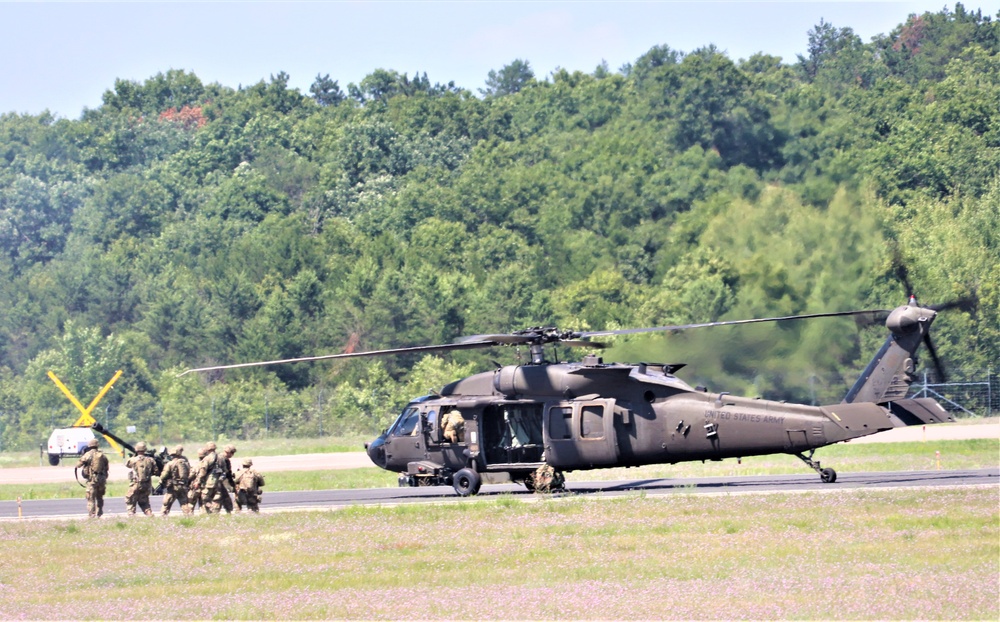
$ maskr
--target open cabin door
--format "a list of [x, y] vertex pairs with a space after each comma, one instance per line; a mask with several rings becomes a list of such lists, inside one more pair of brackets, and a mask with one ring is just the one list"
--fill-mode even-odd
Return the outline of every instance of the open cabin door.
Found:
[[544, 418], [544, 437], [547, 463], [562, 470], [582, 469], [615, 465], [620, 455], [614, 428], [614, 399], [591, 399], [587, 400], [551, 402], [546, 404]]

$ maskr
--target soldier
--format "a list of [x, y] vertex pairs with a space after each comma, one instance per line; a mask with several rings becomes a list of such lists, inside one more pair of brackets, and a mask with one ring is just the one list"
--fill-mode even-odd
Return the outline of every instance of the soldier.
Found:
[[205, 447], [205, 454], [199, 464], [197, 482], [201, 492], [201, 502], [207, 514], [220, 513], [220, 491], [224, 492], [225, 471], [221, 459], [216, 452], [216, 444], [210, 441]]
[[265, 485], [264, 476], [252, 468], [252, 459], [246, 458], [243, 462], [243, 468], [237, 473], [235, 489], [236, 489], [236, 512], [240, 513], [245, 505], [249, 510], [258, 514], [262, 491], [259, 489]]
[[[202, 499], [202, 484], [198, 478], [199, 469], [195, 468], [191, 470], [188, 494], [188, 499], [190, 507], [192, 513], [196, 510]], [[207, 452], [205, 448], [198, 450], [197, 455], [199, 463], [203, 459]]]
[[191, 514], [193, 510], [188, 499], [189, 480], [191, 472], [190, 462], [183, 454], [183, 446], [177, 445], [170, 453], [171, 459], [164, 467], [160, 480], [165, 486], [163, 499], [162, 516], [168, 516], [175, 498], [184, 514]]
[[548, 464], [544, 464], [532, 474], [534, 491], [543, 493], [556, 492], [565, 490], [565, 478], [563, 474]]
[[453, 409], [444, 415], [441, 421], [441, 427], [444, 432], [444, 436], [447, 441], [451, 443], [455, 443], [462, 442], [464, 437], [464, 429], [465, 421], [461, 413], [457, 409]]
[[87, 480], [86, 495], [89, 518], [100, 518], [103, 514], [103, 501], [106, 490], [106, 485], [109, 469], [109, 463], [107, 458], [99, 448], [99, 442], [96, 438], [88, 441], [88, 449], [81, 457], [76, 466], [77, 470], [82, 468], [83, 477]]
[[232, 513], [233, 509], [233, 500], [229, 493], [232, 492], [235, 494], [235, 483], [231, 460], [236, 451], [235, 445], [227, 444], [223, 449], [222, 456], [218, 459], [221, 465], [224, 473], [223, 484], [220, 489], [219, 502], [222, 508], [228, 513]]
[[156, 469], [156, 464], [153, 458], [146, 455], [146, 443], [141, 441], [135, 444], [136, 454], [126, 461], [126, 467], [130, 469], [130, 483], [125, 499], [128, 516], [135, 516], [137, 504], [147, 516], [152, 516], [149, 501], [151, 490], [151, 481]]

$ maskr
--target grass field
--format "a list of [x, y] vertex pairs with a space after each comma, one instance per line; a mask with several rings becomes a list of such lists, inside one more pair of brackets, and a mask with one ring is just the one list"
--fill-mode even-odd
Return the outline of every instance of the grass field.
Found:
[[918, 619], [995, 620], [1000, 616], [1000, 490], [994, 486], [961, 489], [854, 491], [759, 495], [541, 499], [530, 503], [506, 496], [453, 504], [347, 508], [337, 511], [173, 518], [0, 522], [0, 619]]
[[[1000, 463], [1000, 439], [974, 439], [953, 441], [863, 444], [838, 444], [821, 450], [815, 455], [826, 466], [833, 466], [838, 472], [936, 470], [940, 462], [941, 468], [950, 470], [995, 467]], [[739, 462], [732, 459], [719, 462], [699, 462], [574, 472], [567, 475], [568, 481], [600, 481], [626, 479], [646, 479], [706, 477], [735, 477], [751, 475], [808, 474], [809, 470], [797, 457], [781, 454], [746, 458]], [[266, 474], [268, 491], [280, 491], [393, 487], [397, 485], [396, 475], [373, 467], [361, 469], [279, 472]], [[0, 500], [70, 498], [83, 496], [82, 489], [74, 481], [62, 484], [0, 485]], [[128, 486], [126, 482], [111, 482], [107, 488], [107, 497], [123, 497]]]

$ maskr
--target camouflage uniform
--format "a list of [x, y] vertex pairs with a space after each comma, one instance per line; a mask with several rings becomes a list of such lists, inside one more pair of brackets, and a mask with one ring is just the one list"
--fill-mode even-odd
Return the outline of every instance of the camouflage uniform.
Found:
[[175, 498], [184, 514], [189, 514], [193, 511], [188, 498], [188, 490], [191, 471], [190, 463], [187, 458], [183, 456], [183, 446], [176, 446], [171, 453], [172, 459], [165, 465], [160, 478], [161, 482], [165, 484], [165, 490], [163, 498], [162, 516], [168, 516]]
[[[201, 488], [202, 484], [199, 480], [199, 469], [195, 468], [191, 470], [190, 477], [188, 495], [188, 500], [192, 514], [197, 509], [202, 499], [202, 492]], [[207, 452], [205, 448], [198, 450], [197, 455], [199, 463], [205, 456]]]
[[545, 464], [540, 467], [531, 475], [533, 482], [533, 488], [535, 491], [545, 493], [565, 490], [565, 478], [562, 472], [555, 469], [551, 465]]
[[156, 463], [153, 458], [145, 455], [146, 447], [145, 442], [138, 442], [135, 447], [137, 453], [126, 461], [126, 467], [130, 469], [130, 484], [125, 499], [128, 516], [135, 516], [137, 504], [147, 516], [152, 516], [149, 501], [151, 490], [151, 481], [156, 469]]
[[207, 514], [220, 513], [220, 491], [224, 491], [225, 472], [222, 460], [216, 453], [216, 446], [214, 442], [209, 442], [205, 448], [206, 452], [199, 464], [197, 482], [201, 491], [201, 502]]
[[236, 449], [234, 445], [228, 444], [223, 449], [222, 457], [218, 458], [224, 472], [223, 483], [220, 489], [219, 498], [219, 502], [222, 508], [228, 513], [233, 513], [233, 500], [230, 494], [230, 490], [235, 493], [235, 483], [231, 460], [232, 456], [236, 453]]
[[238, 472], [236, 476], [236, 495], [237, 513], [241, 512], [244, 505], [249, 510], [256, 513], [259, 512], [259, 505], [262, 494], [260, 488], [265, 485], [264, 476], [252, 468], [252, 460], [248, 458], [243, 461], [243, 469]]
[[465, 421], [461, 413], [457, 409], [453, 409], [444, 415], [441, 421], [441, 426], [444, 431], [444, 437], [448, 442], [455, 443], [462, 442], [464, 437], [464, 429]]
[[103, 504], [109, 468], [108, 458], [100, 451], [98, 439], [92, 439], [88, 444], [88, 449], [79, 460], [76, 466], [77, 469], [83, 468], [83, 476], [87, 480], [86, 495], [89, 517], [94, 518], [103, 516]]

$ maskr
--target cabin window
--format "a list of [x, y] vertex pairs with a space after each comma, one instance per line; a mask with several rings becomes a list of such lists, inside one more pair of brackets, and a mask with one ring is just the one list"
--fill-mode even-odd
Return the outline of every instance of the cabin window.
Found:
[[551, 439], [559, 440], [572, 438], [572, 408], [564, 407], [556, 407], [549, 410], [549, 435]]
[[436, 426], [437, 414], [437, 410], [432, 409], [427, 412], [426, 420], [427, 422], [427, 430], [434, 430]]
[[581, 438], [588, 439], [598, 439], [604, 437], [604, 426], [603, 422], [604, 408], [602, 405], [587, 405], [582, 408], [581, 413]]
[[393, 436], [409, 436], [415, 432], [419, 418], [419, 410], [416, 408], [407, 408], [400, 416], [393, 428], [391, 434]]

